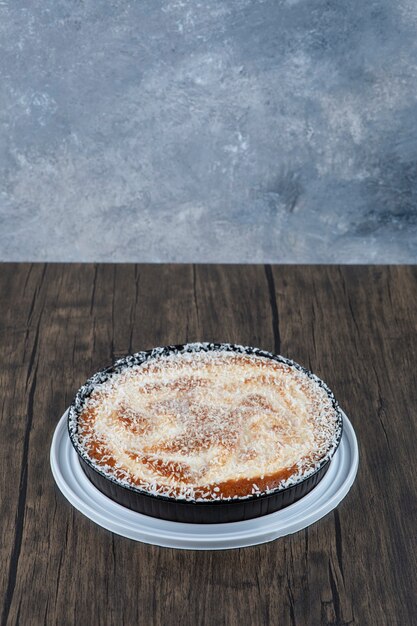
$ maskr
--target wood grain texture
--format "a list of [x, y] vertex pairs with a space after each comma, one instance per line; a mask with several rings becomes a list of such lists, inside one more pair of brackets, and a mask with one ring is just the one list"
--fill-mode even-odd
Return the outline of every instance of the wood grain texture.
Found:
[[[1, 409], [0, 466], [0, 594], [2, 598], [2, 624], [172, 625], [218, 624], [341, 625], [405, 625], [417, 623], [416, 588], [416, 406], [417, 267], [348, 266], [84, 265], [0, 264], [0, 405]], [[78, 388], [90, 374], [124, 353], [187, 340], [211, 340], [236, 342], [278, 351], [312, 369], [330, 385], [357, 431], [361, 456], [357, 482], [338, 509], [306, 530], [263, 546], [222, 552], [184, 552], [144, 545], [110, 534], [74, 510], [56, 488], [49, 468], [49, 449], [54, 427]]]

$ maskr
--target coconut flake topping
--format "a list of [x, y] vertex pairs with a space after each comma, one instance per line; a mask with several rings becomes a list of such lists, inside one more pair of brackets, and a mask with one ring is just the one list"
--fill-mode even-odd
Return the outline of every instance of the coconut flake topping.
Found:
[[294, 484], [314, 472], [321, 463], [332, 454], [340, 437], [340, 414], [334, 398], [322, 381], [286, 359], [275, 360], [256, 353], [220, 350], [162, 353], [141, 363], [128, 360], [111, 375], [91, 386], [86, 400], [71, 407], [70, 431], [85, 459], [102, 474], [126, 486], [152, 494], [191, 500], [215, 500], [247, 497], [271, 492]]

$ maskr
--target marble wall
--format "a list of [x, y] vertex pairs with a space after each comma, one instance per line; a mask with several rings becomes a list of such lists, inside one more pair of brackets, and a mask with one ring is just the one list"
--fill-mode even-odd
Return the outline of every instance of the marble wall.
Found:
[[333, 0], [33, 0], [0, 0], [0, 260], [278, 262], [417, 262], [417, 3], [413, 0]]

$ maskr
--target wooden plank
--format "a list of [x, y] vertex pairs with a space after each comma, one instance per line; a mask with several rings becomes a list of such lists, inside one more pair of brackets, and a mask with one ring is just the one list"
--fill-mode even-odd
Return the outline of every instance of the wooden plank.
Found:
[[[2, 624], [290, 624], [409, 624], [415, 619], [416, 536], [415, 531], [417, 483], [415, 473], [416, 340], [417, 272], [415, 267], [155, 265], [4, 264], [0, 266], [0, 409], [0, 495], [0, 595], [2, 599]], [[225, 552], [184, 552], [144, 545], [116, 536], [94, 525], [71, 507], [55, 487], [49, 468], [49, 447], [55, 425], [79, 386], [90, 374], [122, 354], [159, 345], [204, 340], [236, 342], [276, 350], [313, 369], [330, 384], [356, 428], [361, 450], [361, 467], [355, 487], [338, 509], [309, 529], [270, 544]]]
[[[415, 315], [416, 279], [415, 268], [342, 267], [338, 268], [294, 267], [274, 270], [282, 317], [287, 321], [282, 330], [282, 351], [307, 365], [326, 380], [351, 418], [359, 439], [361, 462], [357, 483], [347, 500], [321, 523], [319, 535], [308, 530], [310, 538], [307, 559], [312, 565], [309, 572], [315, 581], [320, 581], [322, 610], [327, 619], [343, 623], [356, 619], [357, 623], [370, 623], [368, 611], [376, 624], [411, 623], [415, 594], [410, 593], [410, 576], [416, 565], [415, 535], [412, 531], [416, 517], [416, 481], [413, 475], [413, 443], [417, 426], [411, 419], [411, 408], [416, 403], [415, 353], [416, 319]], [[311, 623], [320, 623], [317, 603], [310, 605]], [[303, 585], [297, 584], [298, 594], [303, 595]]]

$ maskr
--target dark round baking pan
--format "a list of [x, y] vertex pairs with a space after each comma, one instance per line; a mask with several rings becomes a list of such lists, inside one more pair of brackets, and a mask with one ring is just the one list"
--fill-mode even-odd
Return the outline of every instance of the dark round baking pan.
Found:
[[[81, 387], [69, 409], [68, 418], [68, 428], [71, 441], [78, 455], [81, 467], [91, 482], [103, 493], [114, 501], [134, 511], [154, 517], [178, 522], [193, 523], [223, 523], [247, 520], [265, 515], [282, 509], [296, 502], [309, 493], [322, 479], [329, 468], [331, 460], [341, 440], [343, 425], [342, 415], [337, 402], [327, 385], [312, 373], [291, 360], [257, 348], [221, 343], [195, 343], [181, 345], [167, 346], [130, 355], [118, 360], [115, 364], [96, 373]], [[96, 467], [80, 445], [77, 437], [78, 417], [94, 388], [103, 383], [113, 374], [118, 373], [129, 367], [141, 364], [148, 360], [174, 353], [197, 352], [201, 351], [231, 351], [246, 354], [252, 354], [278, 361], [300, 370], [316, 381], [327, 393], [338, 416], [337, 430], [333, 445], [327, 454], [315, 467], [314, 471], [293, 485], [283, 488], [278, 488], [270, 492], [249, 497], [211, 501], [195, 501], [150, 494], [136, 487], [123, 484], [114, 477], [106, 474], [98, 467]]]

